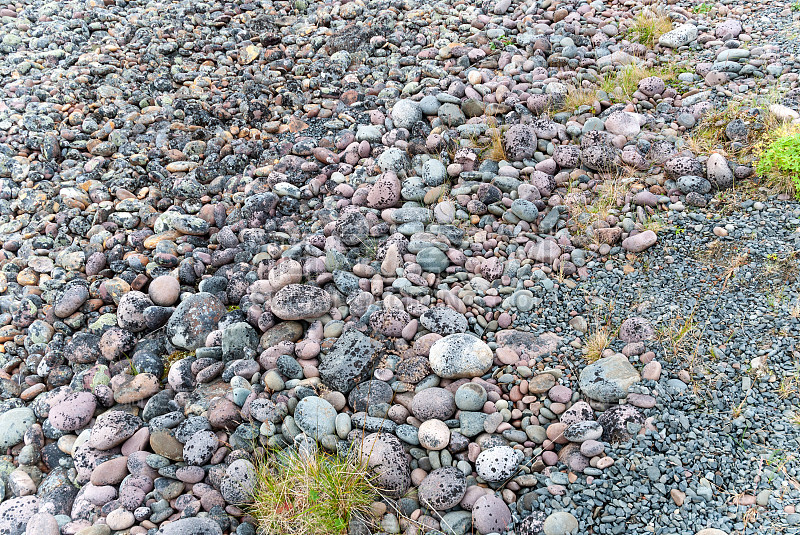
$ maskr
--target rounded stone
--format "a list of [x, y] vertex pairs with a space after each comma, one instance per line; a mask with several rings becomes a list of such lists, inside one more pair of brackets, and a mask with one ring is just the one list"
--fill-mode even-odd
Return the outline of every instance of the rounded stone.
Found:
[[69, 394], [60, 402], [50, 410], [48, 418], [53, 427], [62, 431], [75, 431], [81, 429], [87, 425], [93, 416], [96, 406], [96, 397], [89, 392], [76, 392]]
[[144, 316], [144, 310], [148, 307], [154, 304], [147, 295], [138, 291], [130, 291], [121, 298], [117, 310], [117, 318], [119, 326], [124, 329], [134, 332], [138, 332], [142, 331], [146, 328], [146, 324]]
[[283, 320], [315, 319], [327, 313], [331, 307], [331, 296], [324, 290], [318, 287], [299, 284], [290, 284], [277, 291], [271, 302], [271, 310], [274, 315]]
[[486, 494], [479, 498], [475, 503], [472, 510], [473, 520], [473, 525], [481, 535], [486, 535], [492, 533], [502, 533], [506, 531], [506, 527], [511, 523], [512, 517], [511, 513], [507, 505], [500, 497], [493, 495]]
[[401, 442], [396, 436], [386, 433], [373, 433], [365, 436], [358, 447], [359, 460], [366, 463], [368, 468], [372, 470], [376, 477], [376, 484], [385, 494], [397, 498], [401, 497], [409, 489], [411, 482], [411, 473], [410, 464]]
[[172, 522], [164, 524], [156, 533], [156, 535], [222, 535], [222, 530], [219, 524], [210, 518], [206, 517], [191, 517], [189, 518], [181, 518]]
[[486, 390], [479, 384], [472, 382], [461, 385], [456, 391], [454, 400], [458, 409], [465, 411], [478, 411], [482, 409], [488, 398]]
[[4, 450], [21, 442], [27, 429], [36, 422], [36, 417], [32, 409], [25, 407], [19, 407], [3, 412], [0, 416], [0, 449]]
[[468, 327], [468, 321], [464, 315], [447, 306], [438, 306], [426, 310], [420, 317], [420, 322], [424, 328], [432, 332], [445, 336], [452, 334], [463, 333], [467, 331]]
[[215, 433], [209, 430], [200, 430], [192, 435], [185, 444], [183, 450], [183, 459], [189, 465], [201, 466], [208, 463], [217, 449], [219, 444], [218, 438]]
[[392, 108], [391, 114], [394, 125], [398, 128], [403, 128], [410, 130], [417, 122], [421, 121], [423, 116], [421, 107], [417, 102], [407, 99], [401, 99], [396, 102]]
[[516, 471], [519, 464], [523, 457], [523, 453], [508, 446], [497, 446], [481, 451], [476, 460], [476, 470], [479, 476], [484, 480], [490, 482], [496, 482], [503, 481], [513, 476]]
[[162, 275], [154, 279], [150, 284], [148, 288], [148, 294], [153, 303], [160, 306], [172, 306], [177, 302], [180, 296], [180, 284], [177, 278], [168, 275]]
[[442, 420], [446, 420], [452, 417], [456, 409], [455, 400], [453, 394], [449, 391], [445, 389], [436, 387], [431, 387], [418, 392], [414, 397], [412, 401], [411, 409], [414, 416], [423, 421], [434, 419]]
[[205, 292], [200, 292], [184, 299], [178, 306], [167, 323], [166, 332], [174, 346], [192, 351], [204, 346], [209, 333], [218, 328], [219, 321], [226, 312], [225, 306], [215, 295]]
[[563, 511], [551, 513], [545, 520], [543, 526], [544, 535], [570, 535], [575, 534], [579, 526], [577, 519], [570, 513]]
[[391, 402], [394, 392], [389, 384], [383, 381], [375, 380], [370, 380], [359, 384], [348, 394], [348, 403], [354, 412], [360, 412], [367, 411], [369, 407]]
[[427, 420], [420, 425], [418, 434], [418, 438], [421, 446], [428, 450], [436, 451], [445, 449], [449, 443], [450, 437], [450, 431], [446, 424], [439, 420]]
[[325, 435], [330, 435], [335, 433], [335, 422], [337, 414], [335, 409], [328, 401], [316, 396], [308, 396], [300, 400], [295, 409], [294, 417], [298, 427], [309, 435], [316, 438]]
[[492, 367], [493, 355], [491, 350], [487, 344], [475, 337], [468, 334], [459, 333], [446, 336], [436, 341], [431, 347], [429, 357], [432, 370], [440, 377], [449, 379], [478, 377], [484, 374]]
[[422, 504], [435, 510], [439, 511], [448, 509], [458, 504], [464, 496], [467, 488], [466, 479], [463, 473], [457, 468], [451, 466], [437, 469], [433, 471], [425, 477], [418, 487], [418, 498]]
[[135, 521], [134, 515], [129, 511], [119, 508], [121, 509], [116, 509], [110, 512], [106, 518], [106, 523], [109, 527], [111, 529], [115, 531], [124, 530], [134, 525]]

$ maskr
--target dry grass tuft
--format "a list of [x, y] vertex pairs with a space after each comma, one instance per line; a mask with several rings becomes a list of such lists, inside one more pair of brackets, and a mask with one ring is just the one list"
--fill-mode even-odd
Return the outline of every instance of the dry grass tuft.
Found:
[[611, 97], [619, 101], [628, 101], [632, 100], [633, 94], [638, 88], [639, 82], [646, 77], [650, 76], [650, 72], [645, 68], [637, 64], [629, 64], [605, 77], [601, 85], [601, 89]]
[[338, 535], [347, 533], [351, 519], [367, 519], [370, 514], [370, 506], [379, 494], [371, 474], [354, 453], [347, 457], [343, 457], [322, 452], [311, 453], [299, 452], [293, 449], [287, 449], [260, 456], [256, 463], [258, 477], [254, 495], [254, 503], [248, 510], [259, 523], [260, 534], [268, 535]]
[[563, 111], [574, 112], [582, 106], [586, 106], [593, 107], [595, 102], [597, 99], [595, 90], [591, 89], [581, 88], [569, 87], [567, 95], [559, 111]]
[[663, 9], [659, 9], [653, 10], [648, 8], [639, 12], [634, 19], [634, 23], [628, 30], [627, 37], [630, 41], [640, 43], [652, 49], [657, 42], [660, 36], [668, 32], [672, 29], [672, 22], [670, 18]]
[[584, 347], [584, 352], [587, 362], [594, 362], [598, 360], [602, 357], [603, 351], [609, 347], [611, 335], [609, 325], [599, 325], [586, 339]]
[[[781, 94], [777, 86], [768, 91], [766, 95], [751, 97], [741, 100], [730, 100], [723, 106], [717, 106], [705, 113], [686, 139], [688, 148], [696, 153], [709, 153], [720, 149], [741, 159], [756, 158], [768, 148], [769, 142], [778, 138], [782, 125], [776, 116], [769, 111], [769, 106], [779, 101]], [[728, 139], [725, 131], [728, 124], [735, 119], [742, 119], [748, 127], [748, 139], [744, 142], [740, 141], [735, 143]], [[752, 110], [758, 110], [757, 114]]]

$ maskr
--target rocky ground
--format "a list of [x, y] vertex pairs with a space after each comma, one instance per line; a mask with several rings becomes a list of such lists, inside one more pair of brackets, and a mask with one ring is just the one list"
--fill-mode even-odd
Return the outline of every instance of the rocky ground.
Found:
[[[350, 522], [349, 533], [680, 534], [799, 533], [800, 370], [795, 346], [800, 330], [797, 252], [800, 247], [800, 203], [763, 186], [745, 149], [764, 131], [782, 122], [798, 122], [800, 6], [787, 1], [674, 2], [651, 7], [638, 0], [563, 3], [553, 0], [285, 2], [35, 0], [0, 5], [0, 448], [0, 535], [255, 535], [257, 527], [246, 506], [255, 483], [254, 462], [265, 449], [314, 445], [329, 452], [361, 451], [385, 492], [371, 520]], [[634, 22], [669, 16], [668, 33], [652, 38], [631, 32]], [[697, 137], [708, 117], [735, 108], [710, 126], [721, 134], [710, 143]]]

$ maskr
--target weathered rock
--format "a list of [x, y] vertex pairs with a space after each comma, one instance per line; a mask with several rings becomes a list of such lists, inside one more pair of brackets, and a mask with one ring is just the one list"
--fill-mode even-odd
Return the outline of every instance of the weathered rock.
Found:
[[226, 309], [220, 300], [212, 294], [205, 292], [201, 292], [192, 295], [183, 300], [178, 306], [167, 323], [166, 330], [172, 344], [178, 347], [190, 350], [194, 350], [205, 345], [208, 334], [215, 330], [219, 321], [225, 313]]
[[493, 359], [492, 350], [483, 342], [470, 334], [451, 334], [435, 342], [431, 347], [429, 357], [431, 367], [436, 374], [444, 378], [469, 378], [483, 375], [491, 367]]
[[619, 353], [609, 357], [602, 358], [584, 368], [580, 373], [579, 380], [581, 391], [591, 399], [602, 402], [613, 403], [627, 396], [628, 388], [641, 380], [640, 376], [637, 370], [633, 367], [625, 356]]

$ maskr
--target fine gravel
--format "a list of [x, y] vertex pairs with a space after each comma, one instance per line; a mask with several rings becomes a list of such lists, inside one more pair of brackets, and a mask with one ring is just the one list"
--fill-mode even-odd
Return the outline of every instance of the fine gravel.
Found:
[[[688, 2], [515, 0], [235, 1], [30, 0], [0, 6], [0, 535], [255, 535], [260, 529], [251, 509], [259, 459], [275, 447], [359, 455], [381, 489], [369, 518], [349, 518], [348, 534], [579, 534], [732, 535], [800, 532], [800, 434], [800, 285], [800, 204], [753, 172], [752, 146], [773, 128], [800, 126], [800, 8], [790, 1]], [[638, 21], [659, 21], [666, 33], [650, 37]]]

